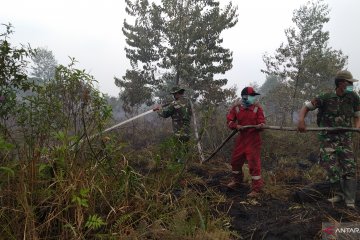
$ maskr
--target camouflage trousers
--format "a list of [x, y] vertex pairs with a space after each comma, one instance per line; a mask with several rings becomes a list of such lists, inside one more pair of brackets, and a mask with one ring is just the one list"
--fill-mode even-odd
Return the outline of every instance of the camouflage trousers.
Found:
[[356, 164], [353, 151], [351, 134], [347, 133], [335, 134], [337, 133], [332, 133], [328, 134], [320, 134], [320, 138], [321, 144], [320, 148], [321, 162], [322, 167], [327, 171], [328, 179], [331, 183], [337, 183], [341, 179], [354, 179], [356, 176]]
[[190, 141], [190, 137], [186, 135], [179, 135], [175, 134], [175, 135], [173, 138], [173, 148], [174, 146], [173, 153], [173, 157], [176, 162], [183, 163], [187, 162], [187, 160], [189, 153]]

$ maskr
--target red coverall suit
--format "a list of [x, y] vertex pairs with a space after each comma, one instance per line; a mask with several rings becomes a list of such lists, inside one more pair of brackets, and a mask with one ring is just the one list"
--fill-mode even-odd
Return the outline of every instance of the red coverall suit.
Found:
[[[261, 146], [262, 142], [261, 141], [260, 132], [261, 130], [253, 128], [248, 129], [240, 130], [236, 138], [235, 148], [234, 148], [231, 159], [232, 170], [234, 174], [239, 174], [242, 182], [243, 176], [242, 167], [244, 164], [245, 160], [247, 160], [250, 173], [252, 180], [252, 191], [259, 192], [263, 185], [263, 181], [261, 178], [261, 160], [260, 162]], [[233, 107], [230, 111], [227, 116], [227, 121], [229, 129], [236, 129], [237, 125], [245, 126], [246, 125], [252, 125], [265, 124], [265, 120], [263, 111], [261, 107], [255, 104], [248, 107], [243, 106], [242, 104], [238, 104]]]

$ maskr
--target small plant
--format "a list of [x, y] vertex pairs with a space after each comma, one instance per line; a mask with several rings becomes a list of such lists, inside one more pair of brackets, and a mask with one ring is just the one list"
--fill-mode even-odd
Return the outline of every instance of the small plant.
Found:
[[11, 150], [15, 147], [14, 145], [7, 142], [0, 136], [0, 148], [1, 152], [7, 152]]
[[6, 167], [0, 167], [0, 173], [5, 173], [8, 177], [12, 176], [12, 178], [15, 174], [14, 170], [12, 168]]
[[106, 225], [106, 224], [103, 219], [95, 214], [94, 215], [90, 215], [88, 219], [85, 224], [85, 227], [89, 229], [96, 230], [100, 228], [101, 226]]
[[72, 202], [81, 207], [89, 207], [88, 199], [89, 197], [89, 189], [85, 188], [83, 189], [81, 189], [79, 195], [73, 195], [72, 200]]

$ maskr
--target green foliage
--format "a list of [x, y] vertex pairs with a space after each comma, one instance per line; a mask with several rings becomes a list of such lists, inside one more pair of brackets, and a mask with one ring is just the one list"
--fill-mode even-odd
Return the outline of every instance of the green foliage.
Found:
[[7, 119], [11, 113], [16, 112], [16, 95], [18, 91], [25, 91], [30, 89], [33, 85], [27, 80], [26, 67], [28, 62], [27, 59], [32, 53], [31, 47], [25, 48], [26, 47], [17, 48], [12, 46], [8, 40], [9, 36], [13, 33], [12, 26], [9, 22], [9, 24], [1, 24], [6, 28], [5, 32], [0, 32], [0, 119]]
[[[36, 89], [36, 94], [24, 97], [22, 102], [18, 104], [17, 122], [22, 128], [22, 133], [27, 144], [31, 146], [41, 146], [51, 139], [61, 143], [56, 149], [59, 153], [59, 146], [65, 148], [77, 141], [82, 137], [92, 134], [92, 132], [101, 130], [106, 121], [111, 115], [111, 110], [107, 104], [103, 95], [93, 86], [95, 79], [84, 71], [74, 68], [74, 58], [67, 67], [60, 65], [56, 70], [55, 78], [44, 83]], [[61, 150], [66, 152], [66, 149]]]
[[186, 144], [188, 145], [182, 144], [178, 141], [176, 137], [170, 137], [160, 144], [160, 150], [163, 157], [169, 160], [172, 160], [167, 162], [167, 166], [169, 169], [178, 168], [177, 160], [181, 160], [188, 159], [189, 157], [189, 153], [187, 152], [187, 148], [189, 148], [193, 144], [190, 142]]
[[13, 144], [6, 142], [4, 138], [1, 135], [0, 138], [0, 149], [2, 152], [6, 152], [11, 150], [14, 149], [15, 146]]
[[126, 37], [126, 56], [130, 61], [132, 69], [128, 70], [122, 80], [116, 77], [115, 82], [122, 90], [121, 97], [127, 109], [144, 103], [151, 104], [154, 96], [161, 96], [162, 91], [167, 91], [172, 85], [182, 85], [192, 89], [194, 98], [202, 97], [203, 101], [215, 102], [224, 100], [231, 90], [221, 88], [227, 83], [227, 79], [216, 79], [215, 74], [223, 74], [232, 67], [232, 51], [221, 46], [223, 40], [220, 36], [221, 32], [234, 26], [237, 22], [237, 9], [230, 3], [221, 10], [218, 2], [205, 0], [198, 1], [188, 0], [184, 1], [170, 0], [164, 0], [159, 4], [155, 3], [151, 4], [147, 1], [126, 1], [127, 5], [126, 10], [129, 15], [135, 17], [134, 25], [124, 21], [123, 32]]
[[96, 230], [100, 228], [101, 226], [106, 225], [106, 224], [101, 217], [100, 217], [95, 214], [94, 215], [90, 215], [86, 223], [85, 222], [85, 227], [87, 228]]
[[129, 196], [132, 194], [142, 190], [143, 186], [141, 182], [141, 175], [136, 172], [129, 164], [125, 159], [125, 163], [121, 171], [119, 182], [118, 193], [120, 197], [120, 199], [124, 199], [125, 201], [129, 201]]
[[[21, 237], [32, 239], [60, 236], [64, 239], [70, 239], [75, 236], [85, 236], [87, 232], [82, 232], [84, 227], [83, 216], [95, 212], [89, 200], [88, 190], [84, 188], [78, 179], [70, 179], [84, 171], [77, 167], [87, 159], [87, 166], [91, 164], [90, 160], [97, 156], [84, 151], [80, 152], [72, 146], [82, 138], [102, 130], [104, 125], [111, 114], [111, 110], [102, 94], [94, 87], [95, 79], [83, 70], [76, 69], [74, 58], [68, 66], [55, 66], [55, 61], [50, 51], [42, 51], [38, 49], [34, 52], [29, 48], [14, 48], [7, 39], [12, 32], [10, 23], [6, 28], [6, 32], [0, 35], [0, 131], [0, 158], [1, 162], [0, 175], [1, 189], [7, 190], [0, 203], [11, 211], [5, 211], [1, 208], [0, 221], [1, 226], [9, 226], [0, 231], [2, 237], [5, 233], [8, 239], [12, 232], [16, 239]], [[29, 67], [26, 59], [31, 57], [34, 62], [33, 76], [30, 80], [25, 69]], [[64, 220], [74, 228], [68, 229], [58, 223]], [[25, 224], [14, 224], [14, 222], [20, 223], [22, 219], [29, 219]], [[81, 189], [79, 193], [73, 194], [74, 189]], [[99, 226], [90, 224], [89, 227]]]
[[14, 177], [15, 175], [15, 173], [13, 169], [9, 167], [0, 167], [0, 173], [3, 173], [7, 175], [7, 176], [11, 176]]
[[47, 177], [49, 172], [52, 170], [52, 166], [50, 164], [42, 163], [39, 165], [39, 169], [38, 169], [40, 176], [44, 177], [45, 178]]
[[83, 188], [82, 190], [81, 188], [79, 194], [74, 194], [71, 201], [80, 207], [89, 207], [88, 199], [89, 197], [89, 192], [90, 190], [86, 188]]
[[27, 78], [25, 66], [28, 62], [24, 59], [29, 56], [31, 52], [31, 49], [19, 48], [15, 48], [11, 46], [7, 39], [12, 32], [12, 25], [10, 24], [7, 25], [1, 24], [6, 27], [6, 31], [0, 34], [1, 39], [0, 42], [0, 70], [1, 68], [0, 75], [0, 86], [3, 88], [7, 87], [8, 88], [14, 88], [18, 89], [25, 90], [29, 89], [29, 84], [25, 81]]

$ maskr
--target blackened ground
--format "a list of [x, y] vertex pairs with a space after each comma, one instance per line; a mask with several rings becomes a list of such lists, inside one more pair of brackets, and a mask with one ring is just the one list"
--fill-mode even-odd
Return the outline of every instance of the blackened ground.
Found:
[[[297, 176], [293, 179], [288, 179], [283, 185], [286, 190], [286, 194], [279, 194], [271, 191], [280, 191], [272, 186], [267, 186], [259, 198], [253, 199], [248, 198], [247, 195], [250, 191], [249, 187], [234, 190], [226, 187], [226, 183], [230, 180], [230, 172], [228, 166], [224, 163], [214, 162], [193, 166], [188, 169], [190, 173], [202, 177], [206, 184], [206, 188], [211, 187], [222, 194], [227, 198], [226, 202], [218, 206], [218, 210], [225, 212], [232, 218], [231, 228], [237, 232], [242, 239], [260, 239], [275, 240], [313, 239], [321, 239], [322, 222], [360, 222], [359, 210], [359, 202], [356, 202], [356, 210], [347, 209], [345, 204], [341, 203], [333, 205], [325, 200], [329, 195], [329, 185], [325, 183], [312, 184], [309, 191], [308, 181]], [[360, 196], [356, 196], [358, 200]]]

